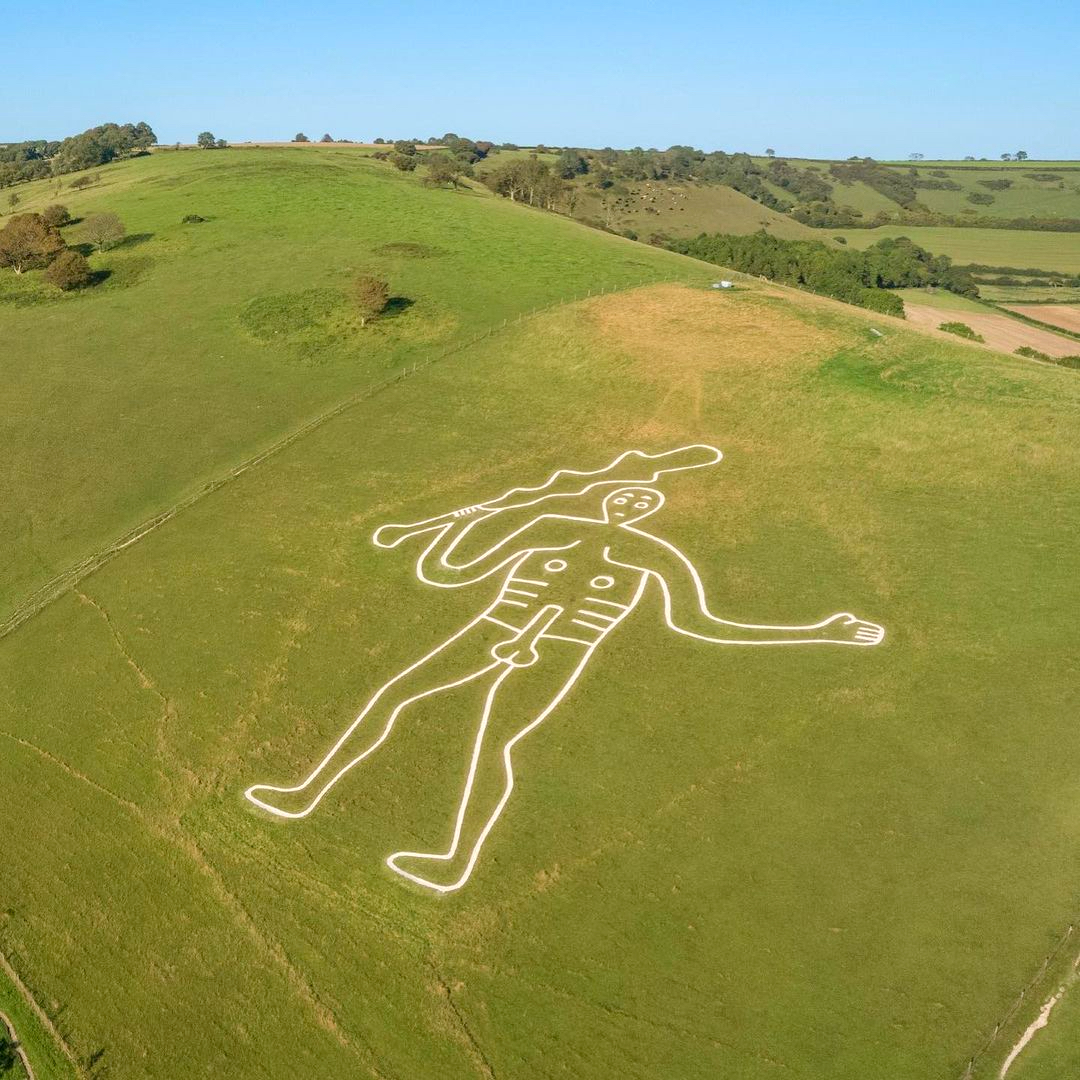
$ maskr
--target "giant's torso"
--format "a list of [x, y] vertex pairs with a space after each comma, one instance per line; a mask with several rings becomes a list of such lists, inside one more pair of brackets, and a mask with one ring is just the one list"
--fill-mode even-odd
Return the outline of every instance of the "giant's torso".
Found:
[[644, 586], [645, 572], [613, 564], [604, 557], [610, 530], [591, 526], [598, 535], [585, 537], [567, 550], [528, 553], [511, 565], [498, 597], [485, 614], [490, 618], [516, 630], [525, 627], [541, 608], [548, 605], [558, 605], [564, 611], [543, 636], [571, 639], [589, 645], [595, 644], [626, 616], [636, 603]]

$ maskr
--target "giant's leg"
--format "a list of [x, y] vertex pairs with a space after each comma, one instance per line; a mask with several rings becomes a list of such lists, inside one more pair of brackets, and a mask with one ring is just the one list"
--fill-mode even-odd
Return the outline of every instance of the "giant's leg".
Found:
[[[530, 668], [507, 667], [499, 673], [488, 692], [449, 846], [443, 853], [398, 851], [386, 860], [394, 871], [424, 886], [443, 892], [455, 891], [467, 882], [483, 845], [507, 803], [514, 785], [512, 758], [515, 745], [546, 719], [565, 697], [587, 663], [592, 651], [581, 644], [542, 638], [536, 643], [540, 658]], [[523, 698], [531, 703], [523, 713]]]
[[416, 701], [470, 682], [502, 665], [491, 654], [493, 623], [477, 619], [390, 680], [374, 693], [361, 712], [303, 781], [293, 786], [253, 785], [244, 794], [250, 801], [276, 815], [287, 818], [306, 817], [341, 777], [376, 750], [389, 736], [403, 710]]

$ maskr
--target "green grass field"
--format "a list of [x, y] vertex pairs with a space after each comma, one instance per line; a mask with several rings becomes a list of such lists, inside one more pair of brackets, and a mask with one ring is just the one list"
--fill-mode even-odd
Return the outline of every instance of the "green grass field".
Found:
[[1018, 230], [939, 227], [886, 226], [874, 229], [830, 230], [837, 235], [843, 235], [851, 246], [862, 249], [883, 238], [905, 236], [934, 253], [948, 255], [957, 263], [977, 263], [995, 266], [1007, 266], [1073, 273], [1080, 273], [1080, 233], [1061, 233]]
[[[0, 453], [9, 466], [0, 482], [0, 542], [9, 556], [0, 569], [0, 612], [65, 566], [190, 491], [198, 479], [219, 472], [355, 391], [414, 361], [464, 341], [523, 312], [584, 291], [669, 275], [689, 262], [598, 233], [583, 243], [579, 226], [475, 192], [432, 191], [349, 148], [299, 148], [162, 153], [102, 170], [102, 183], [81, 194], [42, 183], [22, 187], [20, 210], [34, 210], [60, 199], [79, 217], [104, 207], [119, 213], [128, 226], [130, 242], [91, 260], [112, 274], [102, 286], [82, 294], [60, 294], [40, 282], [40, 273], [0, 274], [0, 316], [6, 340], [21, 342], [25, 363], [9, 370], [0, 391], [0, 412], [20, 419], [0, 430]], [[356, 271], [384, 274], [401, 302], [397, 315], [362, 331], [349, 313], [343, 292]], [[180, 225], [189, 212], [210, 218], [201, 225]], [[77, 224], [66, 231], [74, 243], [81, 235]]]
[[922, 304], [949, 311], [964, 311], [986, 313], [987, 307], [967, 298], [940, 288], [909, 288], [894, 290], [903, 300]]
[[[7, 603], [13, 604], [46, 576], [359, 387], [491, 327], [492, 335], [357, 404], [143, 538], [0, 642], [0, 820], [5, 821], [0, 947], [82, 1062], [95, 1058], [113, 1080], [204, 1075], [251, 1077], [599, 1078], [958, 1077], [1076, 913], [1075, 849], [1079, 840], [1074, 619], [1079, 600], [1077, 374], [919, 335], [897, 321], [753, 281], [730, 293], [659, 284], [561, 305], [503, 327], [503, 319], [590, 288], [677, 277], [708, 283], [717, 270], [479, 194], [436, 191], [347, 152], [249, 151], [147, 158], [111, 169], [72, 209], [117, 209], [143, 241], [96, 258], [115, 273], [99, 290], [56, 301], [1, 274], [0, 336], [32, 344], [15, 353], [4, 389], [9, 459]], [[373, 529], [470, 504], [563, 467], [594, 468], [631, 446], [657, 452], [700, 440], [724, 449], [721, 465], [670, 479], [653, 529], [693, 557], [716, 613], [737, 620], [801, 621], [849, 609], [887, 626], [880, 648], [738, 649], [671, 635], [655, 595], [617, 632], [558, 711], [521, 746], [515, 792], [466, 888], [441, 898], [404, 882], [381, 863], [390, 850], [441, 843], [447, 834], [480, 704], [468, 688], [423, 707], [305, 821], [277, 821], [241, 799], [249, 783], [290, 779], [316, 759], [375, 689], [490, 600], [488, 587], [434, 591], [414, 578], [415, 547], [375, 549]], [[412, 306], [363, 334], [331, 298], [356, 268], [384, 270]], [[1034, 1012], [1023, 1008], [978, 1064], [989, 1078]], [[177, 223], [189, 211], [212, 219], [189, 233]]]

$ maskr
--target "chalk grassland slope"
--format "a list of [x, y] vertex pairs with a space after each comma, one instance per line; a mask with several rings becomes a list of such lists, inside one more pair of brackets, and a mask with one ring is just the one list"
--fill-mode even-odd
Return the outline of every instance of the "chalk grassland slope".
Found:
[[641, 240], [647, 240], [654, 234], [675, 237], [695, 236], [703, 231], [742, 235], [765, 229], [771, 234], [786, 239], [822, 240], [831, 243], [823, 232], [809, 228], [786, 215], [777, 212], [728, 187], [710, 184], [641, 181], [626, 184], [626, 195], [604, 194], [583, 186], [573, 215], [579, 220], [600, 223], [616, 231], [634, 231]]
[[[1080, 169], [1074, 167], [1057, 173], [1047, 167], [1035, 167], [1024, 170], [1006, 169], [989, 170], [935, 169], [934, 172], [944, 172], [946, 177], [937, 177], [924, 167], [918, 169], [918, 178], [932, 182], [943, 178], [959, 185], [960, 190], [918, 188], [918, 201], [935, 212], [957, 215], [973, 210], [982, 215], [1012, 219], [1032, 216], [1040, 218], [1080, 218]], [[988, 203], [970, 201], [971, 196], [991, 196], [993, 201]], [[993, 183], [1008, 180], [1009, 187], [986, 187], [987, 182]], [[1036, 179], [1040, 176], [1048, 176], [1054, 179]]]
[[994, 266], [1009, 266], [1080, 274], [1080, 233], [1056, 233], [1025, 230], [983, 229], [955, 227], [884, 226], [873, 229], [831, 230], [837, 235], [844, 236], [852, 247], [862, 249], [882, 239], [906, 236], [933, 253], [948, 255], [959, 264], [976, 263]]
[[[60, 294], [41, 282], [41, 273], [0, 273], [0, 353], [3, 357], [0, 503], [0, 618], [42, 581], [326, 408], [390, 373], [531, 309], [592, 289], [682, 273], [690, 261], [585, 229], [563, 219], [515, 207], [482, 192], [433, 191], [350, 148], [325, 148], [316, 153], [280, 149], [162, 153], [103, 169], [101, 183], [81, 193], [46, 182], [22, 187], [20, 210], [36, 210], [60, 200], [80, 219], [102, 209], [120, 214], [130, 233], [126, 244], [91, 259], [110, 275], [103, 284], [78, 294]], [[361, 330], [343, 294], [357, 272], [378, 273], [392, 285], [392, 317]], [[85, 239], [85, 221], [64, 231], [72, 244]], [[208, 218], [203, 224], [181, 225], [187, 213]]]
[[[981, 216], [1009, 218], [1037, 217], [1044, 218], [1080, 218], [1080, 162], [932, 162], [923, 161], [916, 163], [880, 163], [907, 177], [914, 168], [918, 180], [933, 184], [943, 180], [958, 186], [955, 190], [927, 187], [917, 188], [917, 201], [935, 212], [956, 215], [974, 211]], [[860, 181], [849, 184], [839, 183], [827, 171], [833, 163], [788, 159], [796, 168], [817, 168], [823, 178], [833, 183], [833, 198], [836, 203], [851, 205], [869, 217], [881, 210], [895, 214], [899, 208], [898, 203]], [[992, 196], [992, 202], [971, 202], [970, 195]], [[1008, 187], [986, 187], [1000, 180], [1008, 180]], [[768, 167], [769, 158], [754, 158], [758, 165]]]
[[[744, 1078], [956, 1077], [1074, 913], [1080, 796], [1073, 619], [1080, 596], [1076, 549], [1079, 381], [1074, 374], [935, 339], [818, 299], [756, 286], [729, 293], [656, 286], [541, 314], [364, 402], [150, 536], [0, 643], [0, 814], [30, 824], [6, 836], [0, 943], [81, 1054], [102, 1048], [114, 1080], [208, 1073], [265, 1080], [298, 1076]], [[239, 796], [248, 783], [292, 779], [308, 767], [375, 688], [474, 614], [488, 593], [422, 588], [405, 552], [374, 549], [371, 532], [386, 521], [417, 520], [545, 477], [554, 467], [597, 467], [628, 446], [659, 450], [702, 440], [724, 448], [724, 463], [665, 483], [669, 501], [653, 526], [700, 566], [714, 609], [727, 617], [798, 622], [846, 608], [885, 623], [890, 636], [879, 649], [722, 649], [666, 632], [655, 596], [597, 658], [564, 706], [520, 748], [517, 789], [466, 889], [443, 899], [410, 887], [381, 864], [388, 851], [437, 844], [447, 836], [479, 704], [467, 691], [416, 711], [368, 767], [349, 776], [310, 820], [286, 824], [259, 813]]]

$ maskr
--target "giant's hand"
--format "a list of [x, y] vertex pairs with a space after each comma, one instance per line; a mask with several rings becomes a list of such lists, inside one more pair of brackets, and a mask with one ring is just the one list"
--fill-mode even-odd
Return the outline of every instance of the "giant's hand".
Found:
[[822, 640], [836, 643], [863, 646], [871, 646], [879, 644], [884, 639], [885, 631], [883, 627], [875, 623], [860, 619], [850, 613], [839, 613], [824, 621], [821, 625]]
[[474, 517], [486, 509], [484, 506], [477, 505], [460, 509], [425, 521], [406, 524], [389, 524], [379, 527], [373, 535], [373, 541], [379, 548], [394, 548], [403, 542], [416, 536], [443, 528], [454, 521]]

